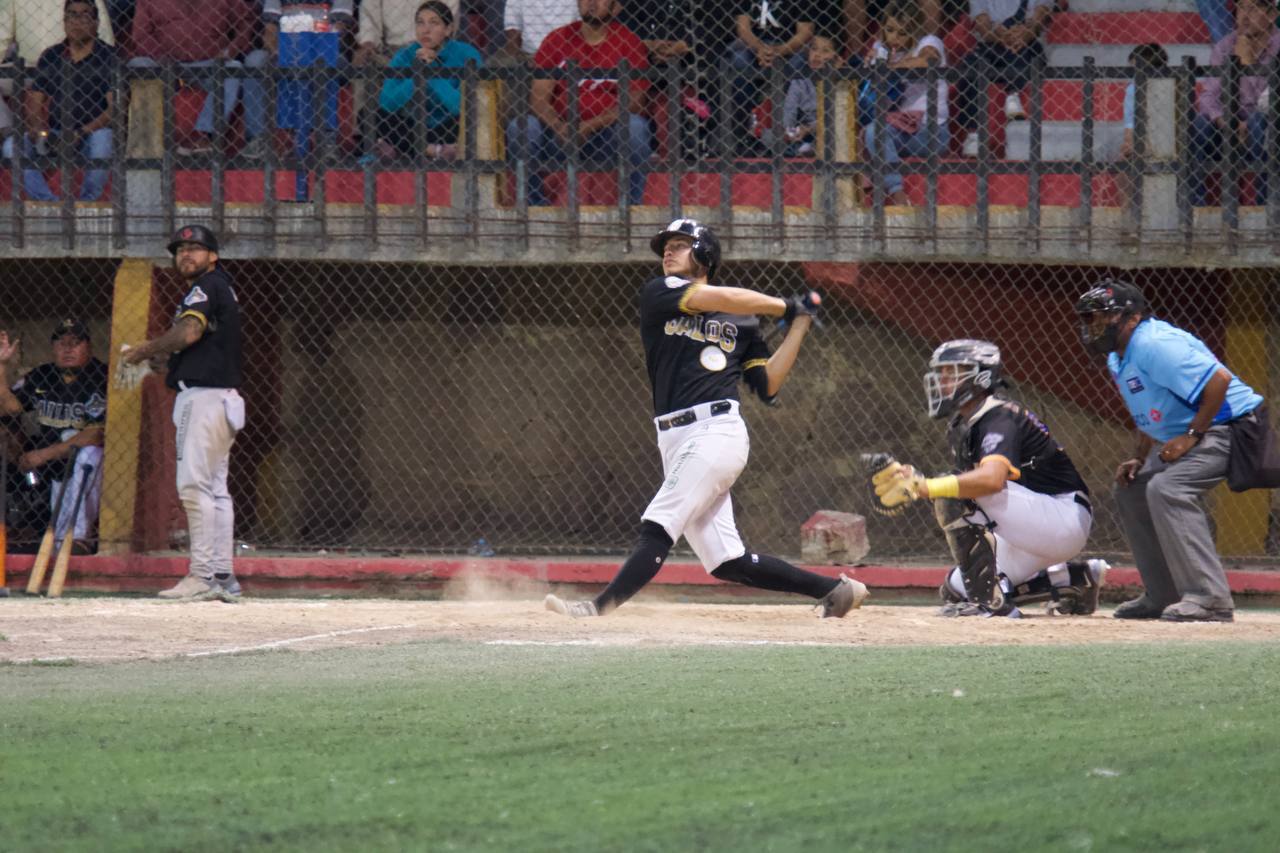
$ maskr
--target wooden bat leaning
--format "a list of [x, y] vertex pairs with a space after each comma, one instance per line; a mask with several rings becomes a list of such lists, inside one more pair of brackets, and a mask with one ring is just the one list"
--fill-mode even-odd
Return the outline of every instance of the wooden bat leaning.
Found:
[[50, 598], [60, 597], [64, 586], [70, 558], [73, 547], [75, 527], [75, 520], [78, 516], [85, 494], [94, 474], [94, 466], [86, 465], [82, 470], [82, 481], [78, 490], [66, 532], [59, 550], [47, 593]]
[[[41, 541], [31, 572], [25, 592], [30, 595], [38, 595], [53, 551], [56, 525], [66, 493], [71, 483], [70, 473], [64, 479], [64, 484], [54, 504], [52, 516]], [[78, 446], [73, 451], [68, 461], [68, 471], [73, 473], [75, 460], [79, 450]]]

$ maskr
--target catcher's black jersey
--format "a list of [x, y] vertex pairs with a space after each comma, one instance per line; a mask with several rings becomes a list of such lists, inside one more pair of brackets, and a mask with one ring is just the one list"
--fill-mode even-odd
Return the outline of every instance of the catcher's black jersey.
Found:
[[[88, 426], [105, 424], [107, 393], [107, 366], [99, 359], [91, 359], [85, 367], [77, 371], [62, 370], [52, 363], [40, 364], [16, 383], [12, 389], [14, 396], [25, 411], [34, 412], [39, 432], [31, 441], [32, 450], [47, 447], [60, 442], [62, 432], [67, 429], [82, 430]], [[59, 479], [65, 459], [50, 464], [58, 469], [53, 475]]]
[[170, 357], [166, 385], [177, 390], [180, 381], [191, 387], [237, 388], [241, 381], [241, 327], [238, 302], [229, 277], [219, 265], [194, 281], [179, 307], [175, 319], [190, 315], [201, 321], [205, 332], [195, 343]]
[[748, 371], [764, 369], [770, 353], [761, 333], [759, 318], [752, 316], [692, 312], [686, 308], [688, 297], [700, 287], [713, 285], [694, 284], [677, 276], [664, 276], [647, 281], [641, 295], [641, 335], [652, 389], [655, 415], [659, 416], [706, 402], [739, 398], [738, 385]]
[[1088, 489], [1066, 452], [1052, 437], [1048, 429], [1036, 415], [1013, 401], [997, 400], [971, 424], [958, 416], [952, 420], [948, 435], [948, 442], [954, 454], [958, 473], [971, 470], [988, 457], [997, 456], [1007, 461], [1012, 479], [1030, 490], [1045, 494], [1058, 494], [1076, 491], [1087, 493]]

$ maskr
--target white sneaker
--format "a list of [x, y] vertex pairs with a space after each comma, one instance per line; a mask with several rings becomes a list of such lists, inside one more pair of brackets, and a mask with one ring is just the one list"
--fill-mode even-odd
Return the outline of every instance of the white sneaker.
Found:
[[600, 616], [594, 601], [565, 601], [552, 594], [548, 594], [544, 600], [544, 606], [549, 611], [573, 618], [580, 618]]
[[967, 158], [977, 158], [978, 154], [979, 142], [977, 131], [971, 131], [965, 137], [962, 148], [962, 155]]
[[267, 154], [267, 137], [265, 133], [248, 141], [240, 151], [239, 156], [248, 160], [260, 160], [265, 158]]
[[158, 593], [158, 597], [169, 600], [203, 601], [221, 597], [222, 588], [214, 579], [189, 574], [173, 587]]
[[1024, 108], [1019, 96], [1017, 93], [1011, 93], [1006, 96], [1004, 108], [1006, 119], [1010, 121], [1016, 121], [1025, 120], [1026, 116]]

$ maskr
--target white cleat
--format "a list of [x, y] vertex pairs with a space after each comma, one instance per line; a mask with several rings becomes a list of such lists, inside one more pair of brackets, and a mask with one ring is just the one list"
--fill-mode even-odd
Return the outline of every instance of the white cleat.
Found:
[[544, 600], [545, 609], [571, 618], [582, 618], [600, 616], [594, 601], [565, 601], [553, 594], [548, 594]]

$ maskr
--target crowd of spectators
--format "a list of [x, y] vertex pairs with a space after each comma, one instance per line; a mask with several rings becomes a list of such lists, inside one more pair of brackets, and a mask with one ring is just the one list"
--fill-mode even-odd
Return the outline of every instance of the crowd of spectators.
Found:
[[[373, 161], [456, 157], [461, 107], [460, 80], [434, 76], [418, 98], [412, 79], [397, 76], [366, 92], [368, 69], [460, 68], [466, 65], [615, 68], [624, 60], [635, 70], [678, 64], [686, 70], [679, 99], [652, 98], [646, 81], [633, 81], [624, 116], [616, 77], [582, 79], [577, 95], [579, 126], [571, 129], [565, 81], [536, 80], [528, 93], [508, 90], [502, 106], [508, 154], [530, 157], [530, 202], [545, 201], [540, 175], [576, 147], [583, 163], [615, 164], [621, 147], [632, 166], [631, 200], [639, 200], [667, 109], [677, 109], [704, 139], [723, 128], [734, 157], [771, 155], [780, 143], [787, 157], [816, 155], [819, 91], [813, 73], [832, 67], [883, 64], [891, 81], [878, 106], [865, 90], [859, 100], [863, 147], [878, 151], [890, 167], [904, 157], [977, 156], [989, 85], [997, 85], [1008, 122], [1025, 118], [1024, 96], [1035, 69], [1046, 64], [1045, 38], [1060, 0], [927, 0], [720, 0], [706, 5], [665, 0], [505, 0], [501, 25], [465, 25], [497, 18], [491, 0], [348, 0], [296, 3], [283, 0], [68, 0], [62, 3], [0, 0], [0, 52], [5, 63], [24, 62], [27, 92], [15, 92], [13, 79], [0, 81], [0, 128], [6, 158], [70, 150], [99, 162], [111, 157], [114, 71], [118, 61], [137, 68], [173, 65], [182, 86], [206, 93], [193, 127], [178, 135], [174, 152], [181, 156], [205, 155], [220, 146], [244, 160], [260, 160], [274, 143], [269, 126], [292, 131], [300, 154], [313, 136], [330, 143], [339, 124], [339, 87], [349, 84], [358, 129], [373, 128], [373, 140], [356, 133], [344, 143]], [[1243, 76], [1235, 116], [1226, 116], [1218, 78], [1201, 81], [1190, 137], [1194, 200], [1204, 201], [1210, 168], [1227, 145], [1237, 145], [1250, 160], [1263, 157], [1267, 78]], [[1214, 42], [1210, 63], [1269, 64], [1280, 50], [1273, 0], [1198, 0], [1197, 7]], [[266, 87], [261, 77], [235, 74], [240, 69], [318, 65], [334, 68], [332, 83], [279, 80], [274, 118], [268, 122]], [[952, 84], [938, 83], [935, 127], [927, 127], [928, 86], [907, 72], [929, 66], [958, 68]], [[106, 170], [92, 163], [86, 167], [76, 197], [97, 200], [106, 186]], [[786, 83], [781, 127], [774, 128], [769, 78], [780, 69]], [[53, 199], [41, 169], [29, 168], [22, 176], [28, 198]], [[1168, 66], [1157, 44], [1132, 60], [1152, 76]], [[1131, 85], [1125, 99], [1125, 142], [1118, 157], [1131, 157], [1134, 92]], [[902, 177], [890, 168], [883, 188], [894, 202], [905, 202]], [[219, 121], [210, 67], [225, 67]], [[878, 139], [868, 109], [884, 112], [884, 136]], [[14, 112], [20, 98], [25, 126], [16, 128]], [[230, 145], [218, 132], [235, 133]]]

